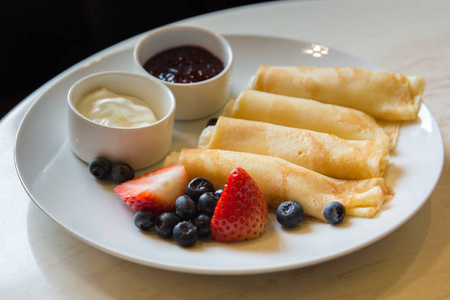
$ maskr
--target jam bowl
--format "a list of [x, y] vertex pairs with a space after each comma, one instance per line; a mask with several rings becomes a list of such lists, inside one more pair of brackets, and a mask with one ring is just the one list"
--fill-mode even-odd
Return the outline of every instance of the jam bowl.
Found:
[[125, 162], [135, 169], [141, 169], [152, 165], [163, 159], [171, 147], [176, 103], [173, 93], [163, 84], [159, 81], [146, 76], [130, 72], [102, 72], [83, 77], [71, 86], [67, 94], [68, 108], [68, 141], [73, 152], [82, 160], [88, 163], [95, 157], [102, 156], [113, 162]]
[[165, 27], [152, 31], [145, 35], [136, 43], [133, 54], [135, 71], [158, 80], [170, 88], [174, 95], [177, 103], [175, 115], [175, 120], [193, 120], [206, 117], [220, 110], [229, 99], [233, 61], [233, 54], [231, 46], [225, 38], [218, 34], [199, 27], [174, 25]]

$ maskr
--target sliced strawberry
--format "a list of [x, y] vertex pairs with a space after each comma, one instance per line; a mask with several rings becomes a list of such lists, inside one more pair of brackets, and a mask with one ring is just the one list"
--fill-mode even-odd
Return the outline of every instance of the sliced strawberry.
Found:
[[115, 186], [114, 191], [120, 196], [123, 201], [135, 211], [146, 210], [151, 210], [157, 215], [163, 212], [173, 210], [176, 199], [183, 194], [188, 182], [187, 174], [183, 165], [173, 165], [167, 167], [161, 168]]
[[256, 183], [244, 169], [240, 168], [236, 168], [231, 173], [228, 178], [223, 191], [215, 209], [214, 214], [211, 220], [211, 237], [218, 242], [235, 242], [253, 239], [259, 237], [265, 232], [268, 215], [268, 210], [266, 201]]

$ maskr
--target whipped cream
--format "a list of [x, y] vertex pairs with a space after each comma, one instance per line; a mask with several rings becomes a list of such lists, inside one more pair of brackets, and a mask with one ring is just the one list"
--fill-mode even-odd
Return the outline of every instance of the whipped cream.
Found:
[[104, 88], [102, 88], [86, 95], [78, 101], [76, 108], [83, 116], [97, 123], [108, 126], [121, 127], [140, 127], [149, 125], [158, 121], [150, 107], [142, 100], [134, 97], [116, 94]]

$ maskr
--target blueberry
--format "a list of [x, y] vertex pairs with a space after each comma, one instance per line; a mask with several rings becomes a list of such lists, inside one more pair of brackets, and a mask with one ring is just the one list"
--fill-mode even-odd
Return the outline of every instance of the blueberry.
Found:
[[92, 175], [96, 178], [100, 179], [104, 179], [108, 177], [110, 175], [111, 171], [111, 164], [109, 160], [103, 157], [95, 157], [90, 161], [89, 166], [89, 170]]
[[135, 226], [142, 230], [147, 231], [148, 231], [154, 227], [155, 223], [155, 214], [151, 211], [142, 210], [135, 213], [133, 220]]
[[206, 192], [199, 196], [198, 202], [199, 212], [207, 215], [211, 217], [214, 213], [215, 208], [220, 197], [215, 194], [215, 193], [211, 192]]
[[211, 217], [205, 214], [200, 214], [193, 220], [193, 224], [197, 227], [199, 236], [202, 237], [208, 236], [210, 233], [210, 231]]
[[206, 125], [206, 127], [211, 126], [217, 125], [216, 124], [218, 120], [218, 118], [212, 118], [209, 120], [208, 121]]
[[125, 163], [121, 162], [113, 165], [111, 170], [111, 174], [114, 181], [118, 184], [133, 179], [135, 176], [135, 172], [133, 168], [129, 165]]
[[213, 184], [207, 179], [203, 177], [198, 177], [189, 182], [188, 186], [186, 187], [185, 194], [187, 195], [193, 200], [197, 203], [199, 198], [201, 194], [208, 192], [214, 192], [215, 190]]
[[219, 199], [223, 191], [223, 189], [219, 189], [217, 190], [216, 190], [214, 194], [217, 196], [218, 196]]
[[198, 207], [196, 203], [188, 196], [187, 195], [183, 195], [179, 197], [178, 197], [175, 202], [175, 207], [176, 213], [181, 219], [182, 220], [192, 220], [198, 213]]
[[345, 206], [339, 202], [335, 201], [328, 203], [325, 207], [323, 213], [326, 220], [331, 224], [336, 225], [334, 224], [339, 224], [344, 218], [346, 214]]
[[180, 221], [179, 217], [174, 214], [175, 213], [169, 212], [165, 212], [158, 216], [155, 221], [155, 230], [158, 235], [165, 238], [169, 238], [173, 235], [172, 234], [174, 228]]
[[277, 209], [276, 214], [277, 221], [285, 228], [292, 228], [298, 225], [304, 216], [304, 212], [303, 208], [300, 203], [290, 200], [291, 201], [286, 201], [280, 204]]
[[197, 242], [199, 235], [197, 227], [192, 223], [188, 221], [182, 221], [175, 226], [173, 230], [173, 235], [176, 242], [181, 246], [186, 247], [191, 247]]

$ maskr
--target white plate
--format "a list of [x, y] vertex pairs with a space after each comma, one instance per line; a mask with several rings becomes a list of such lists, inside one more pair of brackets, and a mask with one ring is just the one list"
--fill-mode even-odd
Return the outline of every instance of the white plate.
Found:
[[[136, 229], [132, 222], [133, 212], [113, 193], [113, 184], [97, 182], [88, 172], [87, 165], [75, 157], [68, 146], [66, 135], [66, 94], [72, 83], [87, 74], [105, 70], [132, 70], [132, 50], [135, 39], [112, 47], [76, 65], [50, 82], [49, 89], [39, 97], [27, 113], [19, 129], [16, 140], [15, 158], [17, 171], [25, 189], [33, 200], [48, 216], [77, 237], [96, 248], [127, 260], [154, 267], [184, 272], [210, 274], [245, 274], [270, 272], [301, 267], [325, 261], [350, 253], [370, 244], [392, 232], [412, 216], [426, 201], [438, 181], [443, 165], [443, 143], [437, 123], [426, 106], [422, 107], [417, 121], [403, 124], [398, 146], [392, 156], [386, 179], [396, 192], [395, 198], [391, 204], [384, 206], [378, 216], [372, 219], [348, 218], [338, 227], [307, 219], [296, 229], [287, 231], [282, 230], [271, 212], [267, 233], [254, 241], [226, 245], [208, 240], [188, 249], [179, 247], [172, 241], [163, 240], [153, 233], [145, 234]], [[306, 42], [261, 36], [236, 36], [226, 36], [232, 45], [235, 55], [235, 68], [233, 73], [232, 96], [236, 95], [245, 88], [249, 79], [260, 64], [331, 66], [350, 66], [372, 69], [380, 68], [353, 56], [331, 49], [326, 54], [319, 57], [310, 54], [311, 44]], [[176, 122], [172, 150], [179, 151], [183, 146], [196, 147], [198, 137], [208, 118], [193, 122]], [[139, 174], [161, 166], [160, 164], [139, 172]]]

